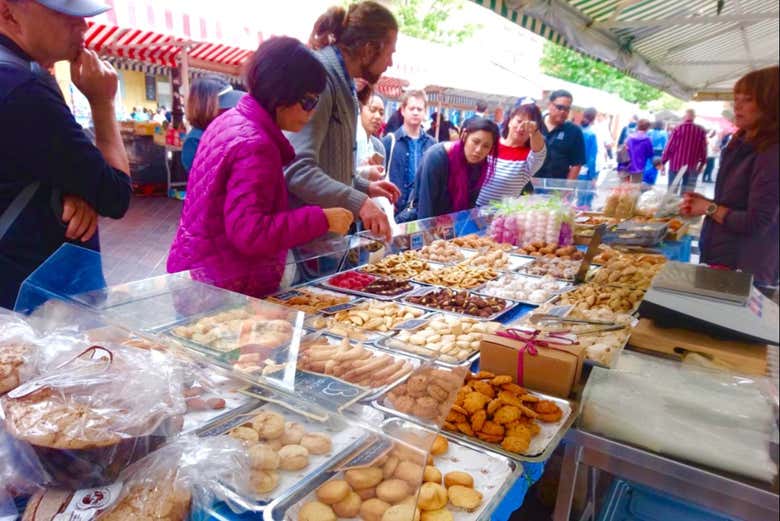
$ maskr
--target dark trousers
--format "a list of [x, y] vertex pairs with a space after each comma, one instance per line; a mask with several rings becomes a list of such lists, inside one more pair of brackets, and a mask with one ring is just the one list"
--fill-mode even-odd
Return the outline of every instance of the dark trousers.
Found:
[[[687, 171], [683, 176], [681, 187], [681, 191], [682, 193], [695, 191], [698, 174], [697, 172], [691, 172]], [[671, 186], [673, 182], [677, 175], [677, 172], [673, 171], [669, 171], [668, 178], [668, 185]]]
[[708, 157], [706, 163], [705, 169], [703, 173], [703, 182], [712, 182], [712, 174], [714, 170], [715, 162], [716, 157]]

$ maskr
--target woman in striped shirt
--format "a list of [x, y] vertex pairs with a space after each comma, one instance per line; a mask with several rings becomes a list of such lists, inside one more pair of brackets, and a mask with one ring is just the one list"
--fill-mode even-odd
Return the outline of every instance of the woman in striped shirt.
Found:
[[476, 204], [480, 206], [509, 197], [518, 197], [530, 180], [542, 166], [546, 157], [545, 139], [539, 129], [542, 123], [542, 115], [534, 102], [518, 104], [513, 108], [504, 124], [493, 176], [483, 185]]

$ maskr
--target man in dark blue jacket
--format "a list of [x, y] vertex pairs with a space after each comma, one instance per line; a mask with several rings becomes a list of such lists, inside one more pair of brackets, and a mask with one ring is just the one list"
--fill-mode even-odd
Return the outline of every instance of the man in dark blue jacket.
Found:
[[403, 126], [391, 134], [386, 135], [382, 140], [386, 151], [386, 160], [385, 169], [388, 174], [388, 179], [400, 189], [401, 195], [396, 203], [396, 212], [403, 218], [402, 211], [410, 204], [410, 197], [414, 187], [417, 170], [423, 155], [428, 149], [435, 144], [435, 140], [422, 129], [422, 124], [426, 116], [427, 98], [424, 91], [418, 90], [412, 90], [405, 93], [401, 102], [401, 112], [403, 116]]
[[[94, 52], [84, 49], [85, 18], [104, 12], [109, 8], [95, 0], [0, 0], [0, 163], [0, 306], [13, 308], [21, 283], [49, 256], [64, 243], [72, 242], [95, 250], [99, 249], [97, 230], [98, 215], [121, 218], [128, 208], [131, 192], [128, 160], [115, 117], [114, 100], [118, 85], [117, 74], [110, 65], [100, 60]], [[56, 61], [70, 60], [72, 81], [89, 101], [93, 119], [96, 145], [92, 144], [72, 115], [55, 80], [47, 71]]]

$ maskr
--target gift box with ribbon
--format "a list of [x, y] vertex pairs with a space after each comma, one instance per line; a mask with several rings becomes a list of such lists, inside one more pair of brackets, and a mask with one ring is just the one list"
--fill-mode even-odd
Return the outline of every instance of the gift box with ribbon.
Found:
[[537, 330], [507, 329], [483, 336], [480, 347], [480, 369], [498, 374], [507, 374], [513, 376], [517, 384], [532, 390], [564, 398], [568, 397], [579, 383], [583, 366], [585, 350], [577, 341], [575, 336], [564, 332], [544, 332]]

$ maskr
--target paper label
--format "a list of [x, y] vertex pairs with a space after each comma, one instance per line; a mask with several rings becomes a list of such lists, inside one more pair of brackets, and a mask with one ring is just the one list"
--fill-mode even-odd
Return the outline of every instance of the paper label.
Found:
[[549, 309], [545, 314], [555, 316], [559, 318], [565, 318], [570, 312], [573, 309], [574, 305], [565, 305], [561, 306], [554, 306]]
[[413, 319], [406, 321], [396, 325], [393, 329], [401, 331], [402, 330], [413, 330], [419, 328], [427, 322], [427, 319]]
[[421, 232], [417, 232], [410, 236], [410, 249], [414, 249], [414, 250], [422, 248], [424, 245], [424, 237]]
[[75, 492], [70, 502], [66, 508], [62, 513], [55, 515], [52, 521], [91, 521], [114, 504], [120, 496], [123, 484], [118, 482], [108, 486], [88, 489], [83, 489]]
[[296, 290], [291, 290], [286, 292], [275, 295], [273, 298], [280, 301], [287, 301], [293, 298], [301, 295], [301, 292], [300, 292]]
[[345, 471], [351, 469], [371, 466], [377, 461], [388, 453], [393, 448], [393, 444], [389, 439], [383, 438], [375, 444], [363, 451], [354, 458], [341, 466], [337, 470]]
[[351, 309], [356, 306], [357, 302], [349, 302], [321, 309], [320, 312], [321, 313], [329, 315], [334, 314]]

